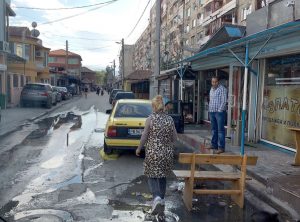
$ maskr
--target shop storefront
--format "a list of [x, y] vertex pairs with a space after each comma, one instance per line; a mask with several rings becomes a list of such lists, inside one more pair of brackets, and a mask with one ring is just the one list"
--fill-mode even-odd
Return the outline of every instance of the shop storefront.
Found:
[[229, 86], [229, 70], [228, 66], [223, 68], [206, 70], [201, 72], [202, 78], [202, 89], [200, 92], [200, 97], [201, 101], [200, 104], [203, 104], [201, 120], [205, 122], [210, 122], [209, 115], [209, 96], [211, 88], [211, 80], [213, 76], [218, 76], [220, 79], [220, 84], [224, 86], [227, 90]]
[[266, 59], [263, 94], [263, 104], [261, 112], [262, 113], [261, 124], [261, 140], [281, 146], [288, 149], [294, 150], [295, 146], [294, 136], [288, 128], [300, 128], [300, 54], [272, 58]]

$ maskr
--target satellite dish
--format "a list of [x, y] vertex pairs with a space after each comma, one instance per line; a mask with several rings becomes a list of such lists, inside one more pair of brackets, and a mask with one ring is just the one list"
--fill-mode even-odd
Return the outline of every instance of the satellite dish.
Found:
[[40, 34], [40, 32], [38, 30], [34, 29], [32, 30], [31, 31], [31, 36], [35, 37], [36, 39]]
[[35, 28], [37, 27], [37, 23], [36, 22], [32, 22], [32, 27]]

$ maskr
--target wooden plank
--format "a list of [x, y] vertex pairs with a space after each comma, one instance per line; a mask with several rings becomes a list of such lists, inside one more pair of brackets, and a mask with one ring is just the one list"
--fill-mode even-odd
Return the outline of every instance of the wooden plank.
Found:
[[[241, 165], [242, 163], [242, 156], [238, 155], [228, 155], [202, 154], [196, 154], [195, 160], [196, 164], [218, 164], [237, 165]], [[187, 164], [191, 164], [193, 154], [191, 153], [180, 153], [179, 156], [179, 163]], [[256, 165], [258, 157], [256, 156], [248, 156], [247, 160], [248, 158], [247, 165]]]
[[189, 211], [193, 210], [192, 209], [193, 190], [193, 183], [192, 185], [190, 179], [186, 179], [185, 182], [185, 186], [183, 192], [183, 197], [182, 197], [186, 207], [188, 210]]
[[296, 131], [300, 132], [300, 128], [288, 128], [289, 130]]
[[[238, 155], [229, 155], [201, 154], [196, 154], [195, 159], [196, 164], [222, 164], [237, 165], [241, 165], [242, 163], [242, 156]], [[179, 161], [180, 163], [189, 164], [192, 162], [192, 158], [193, 154], [189, 153], [180, 153], [179, 156]]]
[[239, 194], [242, 192], [239, 190], [221, 190], [205, 189], [195, 189], [194, 192], [196, 194], [200, 194], [215, 195], [219, 194], [220, 195], [226, 195]]
[[[241, 174], [238, 172], [231, 172], [213, 171], [195, 171], [194, 178], [195, 179], [199, 179], [218, 180], [237, 180], [237, 179], [241, 178]], [[189, 178], [191, 174], [192, 173], [188, 170], [175, 170], [173, 171], [177, 178]]]
[[292, 165], [299, 166], [300, 166], [300, 130], [296, 132], [295, 133], [296, 149], [294, 164]]
[[258, 157], [256, 156], [247, 156], [247, 165], [250, 165], [255, 166], [257, 163]]

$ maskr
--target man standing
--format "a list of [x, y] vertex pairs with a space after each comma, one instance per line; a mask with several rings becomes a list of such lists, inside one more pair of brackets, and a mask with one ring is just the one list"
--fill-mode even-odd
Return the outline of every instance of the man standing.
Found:
[[211, 147], [214, 151], [214, 153], [219, 154], [225, 152], [225, 118], [226, 114], [225, 113], [226, 109], [227, 97], [227, 90], [223, 85], [219, 84], [219, 78], [217, 77], [212, 77], [211, 83], [212, 87], [210, 91], [209, 113], [210, 118], [212, 134]]

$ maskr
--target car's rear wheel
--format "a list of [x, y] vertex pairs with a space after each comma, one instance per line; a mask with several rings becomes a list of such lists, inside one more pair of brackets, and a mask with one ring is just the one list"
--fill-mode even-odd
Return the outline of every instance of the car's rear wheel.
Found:
[[51, 107], [52, 109], [52, 103], [49, 99], [46, 105], [46, 108], [50, 109]]
[[25, 107], [26, 104], [25, 103], [23, 100], [20, 100], [20, 107]]
[[107, 146], [107, 145], [104, 141], [104, 153], [107, 154], [112, 154], [113, 150], [112, 147]]

